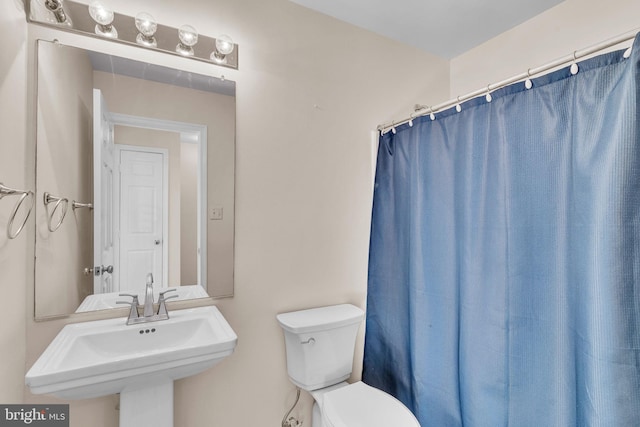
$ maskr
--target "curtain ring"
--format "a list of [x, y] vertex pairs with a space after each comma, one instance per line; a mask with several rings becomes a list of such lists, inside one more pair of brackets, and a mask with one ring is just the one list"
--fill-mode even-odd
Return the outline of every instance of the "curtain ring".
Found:
[[626, 59], [627, 59], [631, 56], [632, 50], [632, 46], [628, 47], [623, 54], [623, 58]]
[[[11, 213], [6, 232], [9, 239], [15, 239], [20, 233], [23, 229], [32, 211], [34, 199], [34, 193], [30, 191], [22, 193], [19, 200], [16, 203]], [[14, 222], [18, 211], [23, 204], [25, 199], [30, 196], [31, 203], [26, 214], [24, 219], [22, 223], [15, 232], [12, 232]]]
[[488, 103], [492, 102], [492, 96], [490, 90], [490, 84], [488, 84], [487, 87], [487, 92], [485, 98]]
[[531, 79], [530, 80], [531, 76], [530, 68], [528, 68], [527, 71], [527, 77], [524, 83], [526, 89], [531, 89], [533, 85]]
[[[68, 199], [54, 196], [47, 192], [44, 192], [44, 202], [47, 213], [47, 225], [50, 232], [55, 232], [61, 225], [66, 215], [68, 207]], [[54, 225], [52, 225], [52, 221], [56, 211], [61, 205], [63, 206], [61, 215], [59, 221]], [[54, 206], [50, 214], [48, 209], [50, 203], [54, 203]]]
[[577, 61], [576, 51], [574, 51], [573, 54], [573, 62], [570, 67], [570, 72], [572, 75], [576, 75], [579, 71], [579, 67], [576, 61]]

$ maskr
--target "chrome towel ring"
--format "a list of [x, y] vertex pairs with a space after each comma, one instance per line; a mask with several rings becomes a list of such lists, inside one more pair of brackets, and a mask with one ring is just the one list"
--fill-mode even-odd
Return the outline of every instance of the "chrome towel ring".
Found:
[[[15, 239], [23, 229], [32, 211], [34, 200], [34, 193], [31, 191], [18, 190], [7, 187], [0, 183], [0, 200], [7, 196], [20, 195], [19, 199], [16, 203], [10, 215], [6, 231], [7, 237], [10, 239]], [[23, 221], [17, 229], [13, 231], [15, 219], [18, 211], [28, 197], [30, 199], [30, 203]]]
[[[44, 192], [43, 199], [47, 213], [47, 225], [50, 232], [55, 232], [61, 225], [67, 213], [68, 207], [69, 202], [67, 198], [62, 198], [52, 195], [48, 192]], [[52, 224], [55, 213], [59, 208], [62, 209], [60, 215], [59, 219], [56, 224]], [[49, 213], [49, 205], [53, 203], [53, 209]]]

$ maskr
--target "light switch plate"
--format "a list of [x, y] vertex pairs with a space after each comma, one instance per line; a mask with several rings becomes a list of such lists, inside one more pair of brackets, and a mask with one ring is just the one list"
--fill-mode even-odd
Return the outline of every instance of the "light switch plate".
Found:
[[221, 207], [215, 207], [210, 209], [210, 220], [222, 220], [223, 218], [223, 208]]

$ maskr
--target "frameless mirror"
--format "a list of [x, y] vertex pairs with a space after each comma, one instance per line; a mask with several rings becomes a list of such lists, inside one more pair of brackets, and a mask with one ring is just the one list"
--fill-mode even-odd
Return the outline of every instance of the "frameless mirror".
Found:
[[156, 292], [175, 286], [179, 299], [232, 296], [233, 290], [235, 135], [235, 82], [229, 81], [40, 40], [37, 49], [36, 206], [35, 314], [37, 319], [88, 311], [116, 308], [119, 293], [142, 294], [148, 274], [152, 273]]

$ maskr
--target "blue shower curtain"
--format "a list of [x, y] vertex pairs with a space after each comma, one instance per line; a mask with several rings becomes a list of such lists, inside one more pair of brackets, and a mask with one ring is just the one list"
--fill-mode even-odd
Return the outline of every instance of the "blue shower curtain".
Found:
[[463, 104], [459, 113], [453, 109], [439, 114], [435, 121], [423, 116], [380, 137], [372, 219], [363, 381], [396, 396], [414, 412], [423, 427], [501, 427], [640, 426], [640, 42], [636, 39], [631, 57], [625, 60], [621, 50], [582, 62], [575, 76], [567, 68], [536, 79], [529, 91], [522, 82], [494, 92], [491, 103], [480, 97]]

